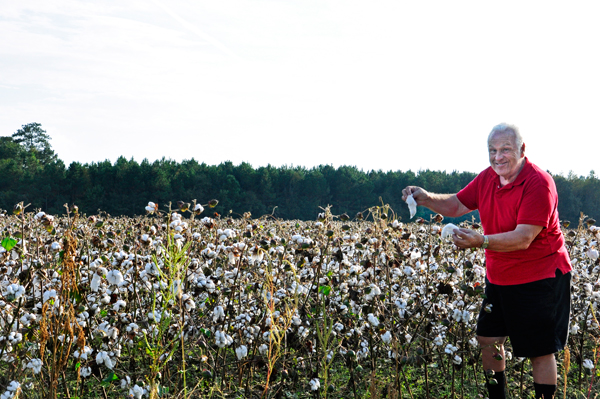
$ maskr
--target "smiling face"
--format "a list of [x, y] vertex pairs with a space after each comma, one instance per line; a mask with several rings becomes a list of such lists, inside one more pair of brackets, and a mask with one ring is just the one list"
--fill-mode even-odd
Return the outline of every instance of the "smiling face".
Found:
[[515, 134], [510, 130], [493, 132], [488, 141], [488, 148], [490, 163], [493, 169], [500, 177], [501, 184], [504, 185], [514, 181], [524, 165], [525, 161], [524, 155], [525, 143], [519, 149], [517, 146]]

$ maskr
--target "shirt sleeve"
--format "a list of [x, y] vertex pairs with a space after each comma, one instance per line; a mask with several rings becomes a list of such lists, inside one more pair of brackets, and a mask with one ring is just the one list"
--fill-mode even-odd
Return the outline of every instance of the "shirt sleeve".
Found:
[[486, 172], [482, 172], [473, 180], [465, 187], [457, 193], [457, 197], [460, 202], [466, 207], [471, 210], [475, 210], [478, 209], [479, 198], [479, 187], [481, 179], [481, 175]]
[[537, 179], [532, 184], [525, 188], [517, 218], [517, 224], [526, 224], [540, 226], [546, 228], [549, 226], [550, 220], [557, 204], [557, 197], [556, 193], [552, 191], [550, 186], [541, 179]]

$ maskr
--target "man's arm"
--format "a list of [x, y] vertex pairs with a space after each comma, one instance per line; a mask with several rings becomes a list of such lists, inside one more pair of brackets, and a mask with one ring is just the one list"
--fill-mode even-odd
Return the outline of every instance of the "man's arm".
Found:
[[[544, 227], [540, 226], [524, 224], [520, 224], [512, 231], [498, 234], [488, 235], [489, 244], [487, 248], [494, 251], [501, 252], [509, 252], [527, 249], [531, 243]], [[453, 236], [454, 244], [460, 248], [468, 248], [481, 247], [484, 241], [484, 236], [472, 230], [462, 228], [455, 230]]]
[[463, 205], [455, 194], [439, 194], [431, 193], [419, 187], [413, 186], [407, 186], [402, 192], [404, 201], [411, 194], [419, 206], [424, 206], [435, 212], [448, 217], [458, 217], [472, 211]]

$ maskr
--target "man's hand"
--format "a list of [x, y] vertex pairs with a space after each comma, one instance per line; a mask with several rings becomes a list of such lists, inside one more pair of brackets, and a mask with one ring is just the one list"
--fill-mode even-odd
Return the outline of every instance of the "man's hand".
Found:
[[423, 202], [429, 197], [429, 193], [427, 191], [420, 187], [414, 186], [409, 186], [402, 190], [402, 197], [403, 201], [406, 201], [407, 197], [412, 194], [417, 204], [418, 205], [422, 205]]
[[[498, 234], [488, 235], [489, 242], [488, 249], [499, 252], [509, 252], [527, 249], [531, 243], [541, 231], [544, 227], [533, 225], [520, 224], [512, 231]], [[455, 229], [452, 236], [454, 244], [459, 248], [463, 249], [470, 248], [480, 248], [484, 241], [484, 236], [472, 230], [462, 228]]]
[[459, 229], [455, 229], [452, 236], [454, 244], [459, 248], [463, 249], [479, 247], [483, 244], [484, 240], [484, 236], [472, 230], [461, 228]]

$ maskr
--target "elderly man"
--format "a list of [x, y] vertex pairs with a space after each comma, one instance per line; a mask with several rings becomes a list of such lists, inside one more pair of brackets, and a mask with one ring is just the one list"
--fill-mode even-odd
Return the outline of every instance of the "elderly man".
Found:
[[502, 124], [493, 128], [488, 137], [488, 149], [490, 166], [457, 194], [434, 194], [414, 185], [403, 189], [403, 200], [412, 194], [417, 203], [445, 216], [458, 217], [478, 208], [485, 236], [469, 229], [456, 229], [452, 237], [455, 245], [460, 248], [484, 248], [486, 252], [486, 294], [477, 324], [477, 337], [482, 349], [483, 370], [493, 370], [496, 384], [487, 383], [490, 399], [505, 398], [505, 377], [504, 342], [509, 336], [515, 356], [531, 358], [536, 398], [554, 398], [557, 380], [555, 353], [564, 348], [567, 340], [570, 308], [570, 260], [560, 228], [557, 207], [558, 200], [555, 185], [551, 176], [530, 162], [525, 156], [525, 145], [516, 127]]

